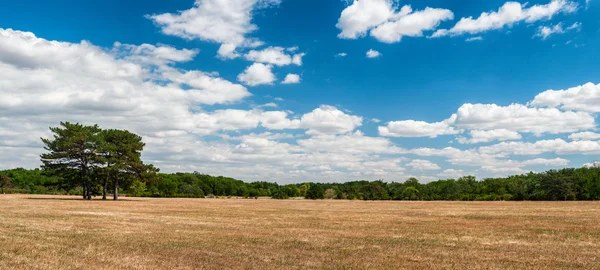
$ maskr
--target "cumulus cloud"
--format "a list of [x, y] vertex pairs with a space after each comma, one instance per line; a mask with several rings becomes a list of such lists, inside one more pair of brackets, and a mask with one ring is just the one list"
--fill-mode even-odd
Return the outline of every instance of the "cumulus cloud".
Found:
[[301, 77], [300, 79], [300, 75], [296, 74], [287, 74], [282, 84], [295, 84], [300, 83]]
[[600, 112], [600, 84], [595, 85], [590, 83], [570, 88], [566, 90], [547, 90], [537, 95], [531, 103], [534, 106], [539, 106], [556, 107], [565, 110], [575, 110], [595, 113], [596, 112]]
[[527, 23], [532, 23], [541, 20], [550, 19], [560, 13], [572, 13], [576, 11], [578, 6], [576, 2], [565, 0], [553, 0], [547, 4], [541, 5], [534, 5], [527, 8], [527, 4], [523, 4], [516, 2], [507, 2], [496, 11], [481, 13], [479, 17], [475, 19], [472, 17], [463, 17], [455, 26], [450, 29], [438, 29], [431, 37], [453, 36], [465, 34], [476, 34], [492, 30], [502, 29], [507, 26], [510, 26], [523, 21]]
[[426, 137], [435, 138], [441, 135], [459, 134], [459, 131], [450, 126], [455, 120], [455, 116], [454, 116], [444, 121], [435, 123], [430, 123], [422, 121], [407, 120], [403, 121], [393, 121], [388, 123], [387, 126], [381, 126], [378, 128], [380, 136], [391, 137]]
[[531, 143], [532, 142], [504, 142], [494, 145], [482, 147], [478, 150], [482, 153], [489, 154], [516, 155], [536, 155], [553, 152], [557, 154], [576, 154], [591, 155], [600, 154], [600, 141], [589, 141], [585, 140], [568, 142], [561, 139], [554, 139], [550, 140], [542, 140]]
[[223, 59], [233, 59], [237, 58], [241, 55], [240, 54], [236, 52], [236, 45], [231, 43], [225, 43], [220, 46], [217, 52], [218, 56]]
[[389, 21], [378, 26], [370, 32], [370, 35], [382, 42], [387, 43], [393, 43], [401, 41], [403, 36], [416, 37], [422, 37], [424, 31], [432, 30], [438, 27], [441, 22], [446, 20], [450, 20], [454, 18], [454, 14], [450, 10], [435, 8], [427, 8], [423, 10], [410, 13], [413, 10], [408, 6], [404, 6], [403, 11], [408, 15], [399, 15], [397, 20]]
[[367, 50], [366, 57], [369, 58], [376, 58], [381, 56], [382, 54], [378, 51], [371, 49], [368, 52]]
[[302, 65], [302, 57], [305, 55], [302, 53], [300, 54], [290, 55], [284, 52], [286, 49], [282, 47], [269, 47], [262, 50], [251, 50], [244, 56], [247, 60], [262, 63], [270, 64], [280, 66], [284, 66], [288, 65], [293, 64], [300, 66]]
[[406, 164], [406, 166], [410, 167], [414, 170], [418, 170], [422, 171], [429, 170], [437, 170], [441, 169], [441, 167], [434, 163], [430, 161], [426, 160], [415, 159], [410, 162], [411, 163]]
[[575, 141], [592, 140], [600, 140], [600, 134], [592, 132], [581, 132], [579, 133], [575, 133], [568, 136], [568, 138]]
[[355, 39], [366, 35], [367, 31], [385, 22], [395, 14], [395, 8], [391, 0], [356, 0], [349, 6], [343, 10], [336, 26], [341, 32], [337, 37], [349, 39]]
[[346, 57], [348, 54], [344, 52], [340, 52], [342, 53], [339, 53], [335, 56], [340, 57]]
[[535, 108], [520, 104], [512, 104], [508, 106], [501, 106], [494, 104], [464, 104], [457, 110], [456, 117], [455, 126], [462, 129], [479, 129], [484, 130], [505, 129], [511, 131], [532, 133], [538, 135], [546, 133], [556, 134], [576, 131], [590, 129], [595, 127], [595, 120], [593, 116], [585, 112], [562, 111], [554, 108]]
[[275, 75], [272, 71], [272, 65], [267, 65], [260, 63], [254, 63], [243, 71], [242, 73], [238, 75], [238, 81], [250, 86], [254, 86], [267, 84], [271, 84], [277, 80]]
[[436, 175], [439, 177], [447, 179], [454, 178], [459, 178], [463, 176], [465, 176], [465, 172], [463, 170], [451, 169], [447, 169], [442, 172]]
[[302, 122], [302, 126], [309, 129], [309, 133], [316, 134], [340, 134], [352, 131], [362, 125], [363, 117], [349, 115], [332, 106], [323, 105], [313, 111], [302, 116], [301, 120]]
[[160, 27], [164, 34], [175, 36], [190, 40], [197, 39], [224, 44], [226, 45], [219, 50], [219, 55], [223, 57], [230, 58], [235, 57], [234, 51], [236, 47], [243, 46], [248, 46], [252, 47], [261, 44], [256, 40], [246, 36], [259, 29], [252, 21], [252, 15], [254, 10], [268, 7], [279, 4], [281, 0], [196, 0], [192, 8], [174, 13], [169, 13], [149, 15], [147, 17]]
[[403, 36], [418, 37], [423, 36], [423, 32], [437, 28], [442, 21], [453, 19], [454, 15], [450, 10], [428, 7], [423, 10], [413, 12], [411, 5], [406, 5], [398, 10], [395, 1], [389, 0], [356, 0], [349, 6], [343, 10], [336, 26], [341, 32], [337, 37], [347, 39], [354, 39], [365, 36], [370, 30], [370, 35], [382, 42], [391, 43], [399, 42]]

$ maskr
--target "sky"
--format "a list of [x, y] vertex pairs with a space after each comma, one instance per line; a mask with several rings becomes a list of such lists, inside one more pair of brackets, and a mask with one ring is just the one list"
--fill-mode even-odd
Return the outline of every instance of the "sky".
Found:
[[403, 181], [412, 176], [423, 182], [473, 175], [481, 179], [586, 165], [600, 159], [600, 133], [597, 122], [600, 111], [600, 4], [593, 0], [546, 0], [523, 2], [464, 0], [457, 1], [331, 0], [128, 0], [79, 1], [75, 0], [26, 0], [5, 2], [0, 12], [0, 169], [39, 167], [43, 146], [39, 138], [52, 136], [48, 128], [65, 121], [129, 130], [142, 136], [146, 145], [142, 158], [165, 172], [197, 172], [234, 177], [241, 180], [286, 183], [367, 180]]

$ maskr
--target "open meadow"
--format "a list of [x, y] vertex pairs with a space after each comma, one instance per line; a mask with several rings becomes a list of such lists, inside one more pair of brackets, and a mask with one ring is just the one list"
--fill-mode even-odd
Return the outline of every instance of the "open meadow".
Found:
[[125, 198], [121, 201], [83, 201], [80, 197], [20, 195], [0, 195], [0, 269], [525, 269], [600, 269], [600, 202], [427, 202], [302, 200], [238, 199], [171, 199]]

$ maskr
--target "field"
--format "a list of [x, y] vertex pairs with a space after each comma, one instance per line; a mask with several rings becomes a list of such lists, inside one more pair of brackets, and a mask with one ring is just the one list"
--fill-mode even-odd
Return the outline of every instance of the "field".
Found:
[[524, 269], [600, 269], [600, 202], [448, 202], [338, 201], [218, 199], [149, 199], [125, 198], [121, 201], [84, 201], [76, 197], [17, 195], [0, 195], [0, 269]]

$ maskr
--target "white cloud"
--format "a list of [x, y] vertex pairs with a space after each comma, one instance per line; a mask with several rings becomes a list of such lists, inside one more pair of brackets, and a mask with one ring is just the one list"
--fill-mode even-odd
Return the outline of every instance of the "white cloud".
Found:
[[553, 166], [555, 167], [560, 166], [567, 166], [569, 163], [569, 161], [565, 159], [561, 158], [548, 159], [540, 158], [535, 158], [537, 159], [527, 160], [521, 162], [522, 166], [538, 165]]
[[276, 79], [275, 74], [273, 74], [271, 65], [267, 65], [260, 63], [254, 63], [245, 70], [240, 74], [238, 76], [238, 80], [250, 86], [254, 86], [266, 84], [272, 84]]
[[380, 136], [391, 137], [426, 137], [435, 138], [441, 135], [446, 135], [457, 134], [460, 132], [449, 125], [454, 121], [454, 116], [442, 122], [433, 123], [429, 123], [422, 121], [407, 120], [403, 121], [393, 121], [388, 123], [387, 126], [381, 126], [378, 128]]
[[309, 113], [303, 115], [301, 119], [303, 127], [308, 128], [310, 133], [314, 134], [318, 133], [325, 134], [343, 134], [354, 130], [358, 127], [362, 125], [362, 117], [349, 115], [331, 106], [323, 105]]
[[462, 129], [478, 129], [485, 130], [504, 129], [517, 132], [525, 132], [540, 135], [546, 133], [556, 134], [590, 129], [595, 127], [595, 121], [593, 116], [584, 112], [562, 111], [554, 108], [534, 108], [519, 104], [512, 104], [508, 106], [499, 106], [495, 104], [464, 104], [457, 110], [456, 116], [455, 126]]
[[562, 22], [552, 26], [540, 26], [538, 29], [538, 33], [536, 33], [535, 37], [540, 37], [545, 40], [546, 39], [551, 35], [556, 34], [562, 34], [568, 31], [573, 30], [579, 29], [581, 27], [581, 23], [577, 22], [570, 26], [565, 29], [563, 29]]
[[287, 74], [282, 84], [295, 84], [300, 83], [301, 78], [300, 77], [298, 74]]
[[340, 52], [342, 53], [339, 53], [335, 56], [340, 57], [346, 57], [348, 54], [344, 52]]
[[190, 62], [200, 51], [196, 49], [182, 49], [180, 50], [170, 46], [161, 44], [157, 46], [149, 44], [143, 44], [138, 46], [127, 44], [122, 44], [118, 42], [115, 42], [113, 48], [113, 53], [126, 59], [132, 62], [150, 65], [163, 65], [172, 64], [180, 62]]
[[404, 153], [406, 150], [396, 147], [392, 142], [387, 139], [379, 137], [373, 137], [365, 136], [360, 130], [355, 132], [341, 135], [323, 135], [313, 136], [307, 139], [298, 140], [298, 144], [306, 149], [310, 149], [310, 151], [327, 153], [334, 152], [343, 152], [357, 154], [377, 153], [379, 154]]
[[372, 118], [371, 121], [374, 123], [380, 123], [381, 121], [381, 120], [376, 118]]
[[240, 100], [251, 95], [246, 88], [241, 85], [233, 83], [204, 72], [198, 71], [189, 71], [182, 73], [173, 69], [166, 69], [162, 74], [158, 75], [164, 79], [170, 80], [176, 83], [190, 87], [185, 93], [189, 101], [210, 105], [219, 104], [227, 104], [239, 101]]
[[480, 41], [484, 39], [480, 36], [476, 36], [478, 37], [471, 37], [466, 39], [465, 41], [467, 42]]
[[432, 8], [427, 7], [426, 9], [412, 13], [410, 6], [403, 7], [404, 14], [398, 16], [399, 18], [395, 20], [386, 22], [378, 26], [370, 32], [371, 35], [381, 42], [390, 43], [400, 42], [403, 36], [418, 37], [423, 36], [423, 31], [432, 30], [439, 26], [440, 22], [453, 19], [454, 15], [451, 11], [446, 9]]
[[146, 16], [159, 26], [164, 34], [175, 36], [190, 40], [197, 39], [229, 45], [220, 49], [220, 57], [233, 56], [234, 48], [240, 46], [255, 46], [257, 41], [246, 36], [259, 28], [252, 21], [252, 15], [254, 10], [279, 4], [281, 0], [196, 0], [192, 8], [174, 13], [166, 13]]
[[301, 54], [295, 54], [292, 59], [292, 63], [298, 66], [301, 66], [303, 62], [302, 61], [303, 57], [307, 54], [303, 53], [299, 53]]
[[410, 162], [411, 163], [406, 164], [406, 166], [410, 167], [414, 170], [418, 170], [422, 171], [429, 170], [438, 170], [442, 168], [436, 164], [431, 162], [432, 161], [425, 160], [415, 159]]
[[433, 34], [432, 37], [451, 36], [461, 35], [467, 33], [472, 34], [476, 34], [492, 30], [501, 29], [519, 22], [524, 21], [528, 23], [532, 23], [539, 20], [550, 19], [555, 15], [559, 13], [572, 13], [576, 11], [578, 4], [567, 0], [554, 0], [544, 5], [536, 5], [526, 8], [526, 4], [522, 4], [517, 2], [507, 2], [496, 11], [490, 12], [483, 12], [476, 20], [471, 17], [463, 17], [455, 26], [450, 29], [440, 29]]
[[385, 22], [395, 14], [395, 8], [392, 1], [388, 0], [356, 0], [349, 6], [343, 10], [336, 26], [338, 29], [342, 30], [338, 37], [340, 38], [355, 39], [366, 35], [367, 31]]
[[468, 144], [483, 143], [493, 141], [519, 140], [523, 137], [517, 132], [504, 129], [496, 129], [494, 130], [471, 130], [470, 132], [471, 138], [458, 137], [457, 141], [462, 144]]
[[537, 95], [531, 103], [534, 106], [540, 106], [557, 107], [564, 110], [575, 110], [589, 112], [600, 112], [600, 84], [596, 85], [592, 83], [588, 83], [583, 85], [570, 88], [566, 90], [548, 90]]
[[463, 176], [465, 176], [465, 172], [462, 170], [451, 169], [447, 169], [442, 172], [438, 174], [437, 175], [437, 176], [448, 179], [453, 178], [459, 178]]
[[381, 53], [375, 50], [371, 49], [368, 52], [367, 50], [366, 57], [371, 58], [376, 58], [382, 55]]
[[269, 107], [276, 108], [279, 106], [275, 103], [271, 102], [269, 103], [267, 103], [259, 106], [257, 107], [264, 108]]
[[240, 55], [236, 52], [236, 48], [237, 48], [235, 44], [227, 43], [225, 43], [221, 45], [217, 52], [218, 56], [224, 59], [234, 59], [239, 57]]
[[482, 147], [478, 150], [482, 153], [489, 154], [514, 155], [538, 155], [544, 153], [549, 153], [553, 152], [557, 154], [576, 154], [591, 155], [600, 154], [600, 141], [575, 141], [567, 142], [561, 139], [553, 139], [551, 140], [541, 140], [533, 143], [527, 142], [504, 142], [494, 145]]
[[596, 162], [587, 163], [583, 165], [583, 167], [590, 168], [600, 168], [600, 161], [596, 161]]
[[578, 141], [587, 140], [591, 141], [592, 140], [600, 140], [600, 134], [592, 132], [583, 132], [579, 133], [575, 133], [568, 136], [568, 138], [574, 141]]
[[410, 5], [405, 5], [398, 11], [397, 1], [389, 0], [356, 0], [349, 6], [343, 10], [336, 26], [341, 32], [338, 36], [339, 38], [354, 39], [365, 36], [369, 30], [371, 35], [381, 42], [390, 43], [399, 42], [403, 36], [419, 37], [423, 35], [423, 31], [432, 30], [436, 28], [442, 21], [453, 19], [453, 14], [450, 10], [444, 9], [426, 7], [425, 9], [414, 12]]
[[286, 48], [280, 47], [269, 47], [259, 51], [255, 50], [249, 51], [245, 56], [246, 60], [262, 63], [271, 64], [279, 66], [284, 66], [288, 65], [293, 64], [300, 66], [302, 65], [302, 58], [304, 55], [303, 53], [294, 55], [289, 55], [285, 53]]

